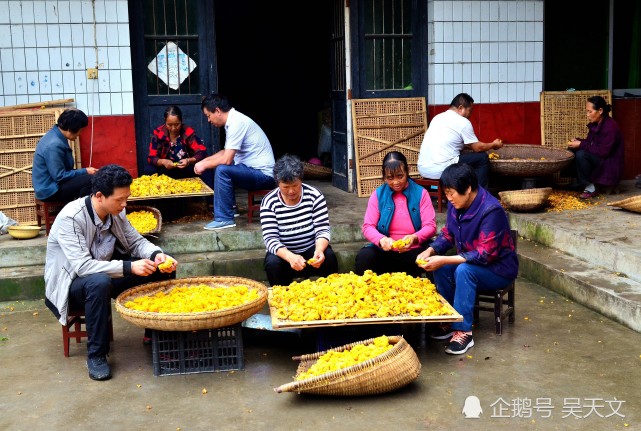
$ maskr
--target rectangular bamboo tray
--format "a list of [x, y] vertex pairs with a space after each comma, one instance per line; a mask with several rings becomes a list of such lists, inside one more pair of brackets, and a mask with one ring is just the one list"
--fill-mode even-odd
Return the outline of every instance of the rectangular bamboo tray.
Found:
[[268, 301], [272, 324], [273, 329], [315, 328], [320, 327], [346, 326], [353, 325], [376, 324], [405, 323], [442, 322], [450, 323], [463, 321], [463, 317], [439, 294], [437, 293], [441, 302], [452, 311], [453, 315], [429, 316], [392, 316], [384, 318], [366, 318], [362, 319], [356, 318], [350, 319], [328, 320], [298, 321], [281, 320], [277, 318], [276, 310], [272, 305], [272, 288], [268, 288]]
[[186, 193], [163, 195], [157, 195], [143, 196], [129, 197], [127, 202], [140, 200], [163, 199], [172, 198], [191, 197], [195, 197], [213, 195], [214, 191], [199, 177], [192, 178], [179, 180], [176, 181], [183, 181], [197, 179], [201, 184], [201, 191], [199, 192]]

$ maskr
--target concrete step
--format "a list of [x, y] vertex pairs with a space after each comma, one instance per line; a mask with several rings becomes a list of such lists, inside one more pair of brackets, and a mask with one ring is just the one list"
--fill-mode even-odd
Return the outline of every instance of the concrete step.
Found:
[[520, 276], [554, 291], [572, 300], [596, 311], [636, 331], [641, 332], [641, 283], [625, 276], [625, 274], [593, 265], [575, 256], [536, 243], [532, 241], [521, 240], [518, 245], [518, 249], [520, 268]]
[[[267, 283], [263, 264], [265, 249], [254, 249], [239, 251], [221, 251], [202, 253], [173, 254], [179, 262], [177, 275], [179, 278], [216, 275], [223, 276], [232, 275], [256, 280]], [[8, 301], [44, 298], [44, 264], [6, 268], [0, 268], [0, 301]], [[354, 269], [354, 263], [357, 252], [366, 243], [362, 242], [353, 242], [351, 243], [341, 243], [332, 245], [339, 262], [339, 272], [347, 272]]]

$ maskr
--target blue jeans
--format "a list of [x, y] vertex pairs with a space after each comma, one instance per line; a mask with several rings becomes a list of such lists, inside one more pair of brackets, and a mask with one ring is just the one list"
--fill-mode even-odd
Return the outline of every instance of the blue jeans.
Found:
[[234, 216], [233, 211], [233, 207], [235, 204], [235, 187], [251, 190], [272, 189], [276, 187], [274, 178], [266, 175], [259, 170], [247, 166], [243, 164], [237, 165], [220, 165], [215, 168], [214, 185], [214, 221], [233, 221]]
[[474, 170], [478, 180], [478, 184], [484, 188], [488, 188], [488, 181], [490, 168], [489, 155], [485, 152], [466, 152], [459, 155], [459, 162], [469, 164]]
[[434, 279], [438, 291], [464, 318], [463, 322], [456, 322], [451, 324], [451, 328], [456, 331], [471, 331], [473, 323], [473, 311], [475, 303], [477, 289], [484, 290], [501, 289], [506, 287], [514, 280], [497, 275], [483, 266], [465, 263], [446, 265], [434, 271]]

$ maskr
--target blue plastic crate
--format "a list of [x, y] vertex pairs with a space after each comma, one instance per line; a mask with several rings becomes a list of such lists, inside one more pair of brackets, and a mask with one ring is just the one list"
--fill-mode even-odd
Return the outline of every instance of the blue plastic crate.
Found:
[[152, 330], [152, 354], [154, 375], [156, 376], [237, 370], [242, 370], [244, 366], [244, 360], [242, 336], [242, 325], [238, 324], [232, 327], [194, 331], [166, 331]]

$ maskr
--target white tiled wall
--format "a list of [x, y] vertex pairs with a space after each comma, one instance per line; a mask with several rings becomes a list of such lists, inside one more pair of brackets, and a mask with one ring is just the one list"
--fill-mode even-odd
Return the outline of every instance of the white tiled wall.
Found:
[[[26, 1], [0, 0], [0, 77], [0, 106], [44, 101], [74, 97], [77, 107], [90, 115], [108, 115], [133, 114], [133, 101], [132, 78], [129, 37], [127, 0], [68, 0]], [[86, 68], [99, 67], [98, 80], [87, 80]]]
[[429, 66], [428, 95], [430, 104], [449, 104], [455, 95], [466, 91], [479, 103], [497, 103], [539, 101], [539, 94], [542, 89], [543, 38], [543, 0], [501, 0], [497, 1], [477, 0], [428, 0], [428, 45], [427, 49]]

